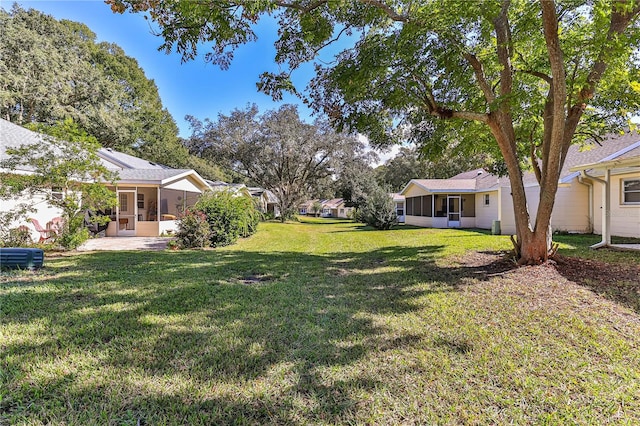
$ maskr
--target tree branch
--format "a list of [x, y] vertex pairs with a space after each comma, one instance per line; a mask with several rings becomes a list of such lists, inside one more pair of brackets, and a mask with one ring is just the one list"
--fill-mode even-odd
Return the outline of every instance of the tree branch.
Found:
[[477, 58], [476, 56], [467, 52], [462, 55], [473, 68], [475, 76], [479, 86], [483, 93], [487, 102], [490, 103], [494, 102], [496, 98], [494, 93], [485, 76], [482, 64]]
[[532, 70], [514, 70], [517, 72], [531, 75], [539, 78], [543, 80], [551, 85], [553, 81], [552, 77], [544, 73]]
[[390, 7], [381, 0], [360, 0], [360, 2], [373, 6], [383, 11], [388, 17], [394, 21], [399, 22], [409, 22], [409, 17], [405, 15], [401, 15], [396, 12]]
[[290, 3], [279, 0], [275, 0], [275, 4], [280, 7], [298, 10], [303, 13], [307, 13], [311, 12], [319, 7], [320, 7], [328, 2], [328, 0], [319, 0], [305, 7], [300, 4], [296, 3]]

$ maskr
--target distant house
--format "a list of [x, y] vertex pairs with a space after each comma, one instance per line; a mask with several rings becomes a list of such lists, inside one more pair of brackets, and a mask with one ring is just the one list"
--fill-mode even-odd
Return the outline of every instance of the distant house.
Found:
[[[561, 174], [551, 224], [554, 230], [572, 232], [594, 232], [603, 235], [603, 243], [612, 235], [632, 237], [640, 237], [640, 137], [635, 133], [619, 137], [613, 137], [599, 144], [592, 143], [582, 148], [576, 145], [571, 147]], [[399, 194], [406, 196], [406, 223], [411, 225], [440, 228], [454, 227], [491, 229], [498, 223], [501, 234], [515, 234], [515, 223], [509, 179], [495, 176], [481, 169], [477, 169], [457, 175], [448, 179], [412, 179]], [[532, 172], [523, 176], [530, 212], [534, 221], [540, 195], [540, 187]]]
[[309, 200], [299, 204], [298, 209], [298, 213], [301, 215], [307, 215], [311, 213], [311, 209], [313, 201], [314, 200]]
[[[118, 174], [115, 184], [105, 183], [105, 185], [116, 193], [118, 204], [115, 208], [105, 213], [112, 218], [106, 230], [106, 236], [158, 236], [176, 230], [176, 219], [185, 208], [195, 203], [199, 196], [211, 187], [192, 169], [175, 169], [107, 148], [101, 148], [97, 153], [103, 165]], [[47, 143], [44, 136], [0, 118], [0, 159], [6, 158], [6, 148], [19, 146], [25, 144], [40, 144]], [[13, 208], [17, 202], [27, 202], [35, 206], [36, 212], [32, 215], [41, 223], [45, 223], [62, 213], [48, 204], [42, 199], [28, 197], [11, 203], [4, 203], [0, 211], [7, 211]], [[9, 173], [33, 173], [33, 170], [2, 170]]]
[[318, 203], [322, 206], [322, 200], [316, 199], [312, 199], [314, 200], [309, 200], [302, 203], [298, 206], [298, 211], [300, 215], [318, 216], [322, 214], [322, 207], [320, 211], [316, 212], [314, 208], [314, 204]]
[[329, 218], [349, 218], [355, 209], [352, 207], [347, 207], [343, 198], [336, 198], [335, 199], [325, 200], [321, 200], [322, 208], [322, 212], [321, 216]]
[[393, 193], [389, 195], [392, 197], [397, 218], [399, 223], [405, 223], [405, 197], [398, 193]]
[[278, 199], [273, 192], [259, 187], [247, 187], [248, 190], [258, 206], [258, 209], [263, 213], [270, 215], [274, 217], [280, 217], [280, 210], [278, 206]]

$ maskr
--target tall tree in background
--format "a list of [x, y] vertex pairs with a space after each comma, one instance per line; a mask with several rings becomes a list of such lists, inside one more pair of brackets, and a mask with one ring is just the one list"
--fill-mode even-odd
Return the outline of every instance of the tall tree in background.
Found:
[[207, 120], [203, 123], [191, 117], [193, 132], [189, 145], [192, 151], [205, 158], [215, 161], [274, 193], [277, 197], [283, 221], [297, 212], [297, 207], [308, 194], [314, 193], [314, 185], [333, 176], [347, 159], [364, 155], [364, 144], [353, 137], [337, 133], [325, 122], [317, 121], [312, 125], [301, 122], [295, 105], [284, 105], [279, 109], [260, 115], [257, 107], [253, 105], [244, 110], [235, 110], [228, 116], [220, 114], [215, 122]]
[[199, 159], [192, 158], [179, 139], [177, 124], [162, 103], [155, 82], [147, 78], [135, 59], [128, 57], [119, 46], [107, 42], [96, 43], [96, 36], [85, 24], [64, 20], [59, 21], [36, 10], [25, 10], [16, 5], [8, 13], [0, 8], [0, 27], [3, 31], [0, 46], [0, 116], [17, 124], [40, 123], [53, 124], [70, 118], [83, 130], [98, 140], [101, 145], [144, 157], [149, 160], [179, 168], [192, 167], [205, 176], [215, 179], [222, 176], [221, 171]]
[[[638, 100], [639, 29], [640, 3], [636, 0], [593, 1], [501, 0], [474, 2], [458, 0], [425, 1], [399, 0], [365, 0], [342, 2], [327, 0], [229, 0], [222, 2], [160, 2], [149, 0], [108, 0], [114, 11], [148, 11], [160, 28], [165, 50], [177, 49], [185, 59], [194, 59], [199, 42], [213, 42], [213, 48], [206, 57], [224, 68], [228, 66], [236, 46], [256, 39], [254, 29], [261, 15], [276, 14], [280, 23], [276, 60], [286, 69], [278, 75], [264, 74], [259, 88], [278, 97], [282, 90], [295, 90], [289, 77], [292, 70], [317, 57], [322, 48], [347, 34], [356, 40], [352, 48], [344, 49], [331, 64], [316, 64], [317, 78], [309, 85], [312, 107], [327, 113], [337, 128], [355, 129], [367, 135], [372, 142], [382, 145], [408, 140], [421, 145], [438, 145], [441, 140], [481, 144], [500, 152], [508, 171], [513, 196], [519, 263], [536, 263], [548, 258], [550, 223], [559, 177], [569, 146], [610, 129], [623, 126], [630, 113], [640, 112]], [[535, 223], [531, 223], [522, 177], [525, 167], [533, 168], [541, 188]]]

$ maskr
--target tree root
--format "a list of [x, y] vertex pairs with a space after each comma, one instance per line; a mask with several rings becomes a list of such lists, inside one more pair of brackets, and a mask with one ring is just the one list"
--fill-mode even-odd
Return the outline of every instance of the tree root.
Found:
[[510, 238], [514, 248], [514, 251], [515, 259], [519, 259], [521, 258], [520, 247], [519, 243], [518, 243], [515, 235], [511, 235]]

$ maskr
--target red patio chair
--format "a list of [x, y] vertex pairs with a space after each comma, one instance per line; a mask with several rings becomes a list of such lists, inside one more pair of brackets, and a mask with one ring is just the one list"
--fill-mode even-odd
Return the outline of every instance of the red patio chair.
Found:
[[50, 229], [43, 228], [39, 222], [35, 219], [34, 218], [30, 218], [29, 220], [33, 225], [36, 231], [40, 233], [40, 237], [38, 243], [42, 243], [52, 238], [55, 234], [54, 230]]

